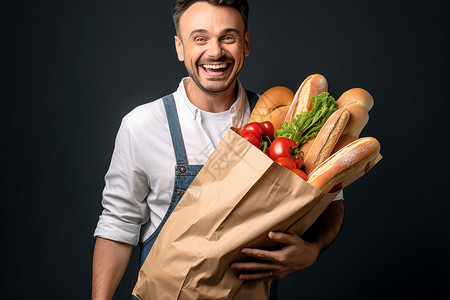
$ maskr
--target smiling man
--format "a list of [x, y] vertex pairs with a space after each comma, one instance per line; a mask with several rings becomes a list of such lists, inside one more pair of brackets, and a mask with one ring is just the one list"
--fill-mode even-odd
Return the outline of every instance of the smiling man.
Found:
[[[117, 136], [111, 163], [106, 175], [102, 204], [104, 208], [95, 231], [96, 241], [93, 258], [92, 299], [111, 299], [127, 267], [133, 247], [139, 244], [141, 248], [140, 265], [144, 261], [163, 226], [181, 197], [229, 127], [240, 127], [248, 122], [251, 110], [258, 98], [256, 94], [245, 90], [237, 78], [245, 59], [249, 55], [248, 8], [247, 1], [219, 0], [200, 1], [179, 0], [174, 3], [173, 18], [176, 29], [175, 44], [178, 59], [184, 63], [189, 77], [182, 79], [177, 90], [171, 94], [138, 107], [124, 117]], [[242, 249], [243, 254], [258, 258], [258, 262], [235, 262], [230, 267], [236, 270], [236, 276], [245, 281], [279, 279], [310, 266], [338, 234], [343, 218], [343, 201], [334, 201], [319, 219], [303, 237], [272, 231], [268, 237], [280, 244], [280, 250], [272, 251], [261, 249]], [[271, 290], [270, 299], [276, 299], [276, 284]]]
[[191, 102], [200, 109], [212, 112], [220, 112], [228, 110], [235, 101], [237, 93], [237, 76], [243, 65], [244, 59], [249, 53], [249, 38], [247, 29], [239, 12], [234, 7], [212, 5], [205, 2], [198, 2], [191, 5], [179, 18], [175, 40], [178, 59], [184, 63], [190, 79], [185, 87], [187, 95]]

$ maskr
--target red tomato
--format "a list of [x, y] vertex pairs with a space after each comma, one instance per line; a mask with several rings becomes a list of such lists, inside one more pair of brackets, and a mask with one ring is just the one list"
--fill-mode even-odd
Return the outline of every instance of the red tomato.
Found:
[[253, 134], [249, 132], [241, 136], [252, 144], [260, 150], [261, 138], [259, 138]]
[[296, 162], [296, 167], [297, 169], [301, 169], [303, 164], [303, 160], [301, 155], [299, 153], [296, 159], [294, 156], [295, 164]]
[[265, 129], [265, 136], [266, 134], [269, 138], [271, 142], [272, 141], [274, 137], [274, 128], [273, 124], [269, 121], [265, 121], [261, 123]]
[[275, 139], [274, 139], [272, 143], [269, 148], [269, 154], [271, 158], [275, 161], [277, 159], [281, 157], [286, 157], [295, 158], [292, 154], [292, 148], [297, 147], [297, 144], [292, 140], [288, 138], [284, 137], [279, 137]]
[[240, 131], [240, 135], [242, 136], [248, 133], [252, 133], [253, 134], [258, 138], [262, 138], [262, 137], [265, 132], [265, 127], [259, 123], [257, 122], [250, 122], [242, 127]]
[[303, 180], [307, 181], [308, 179], [307, 175], [301, 170], [297, 168], [294, 168], [289, 170], [293, 172], [302, 178]]
[[279, 157], [279, 158], [275, 160], [275, 162], [285, 167], [290, 170], [290, 169], [294, 169], [296, 167], [295, 162], [292, 158], [286, 157]]

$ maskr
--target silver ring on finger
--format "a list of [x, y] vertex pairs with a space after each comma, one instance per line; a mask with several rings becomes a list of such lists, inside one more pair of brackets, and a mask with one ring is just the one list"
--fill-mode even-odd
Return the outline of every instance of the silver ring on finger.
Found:
[[272, 277], [272, 273], [273, 272], [269, 271], [269, 277]]

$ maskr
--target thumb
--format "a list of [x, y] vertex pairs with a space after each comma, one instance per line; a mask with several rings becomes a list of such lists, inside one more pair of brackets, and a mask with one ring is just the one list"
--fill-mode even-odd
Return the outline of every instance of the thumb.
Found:
[[295, 243], [297, 236], [298, 235], [293, 234], [289, 234], [281, 232], [269, 232], [268, 237], [273, 241], [279, 243], [287, 244], [290, 245], [295, 244]]

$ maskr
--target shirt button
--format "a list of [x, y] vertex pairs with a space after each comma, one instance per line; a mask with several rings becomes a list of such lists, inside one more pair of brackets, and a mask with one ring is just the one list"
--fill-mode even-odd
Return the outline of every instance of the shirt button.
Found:
[[180, 167], [179, 170], [180, 173], [185, 173], [186, 171], [186, 167]]

